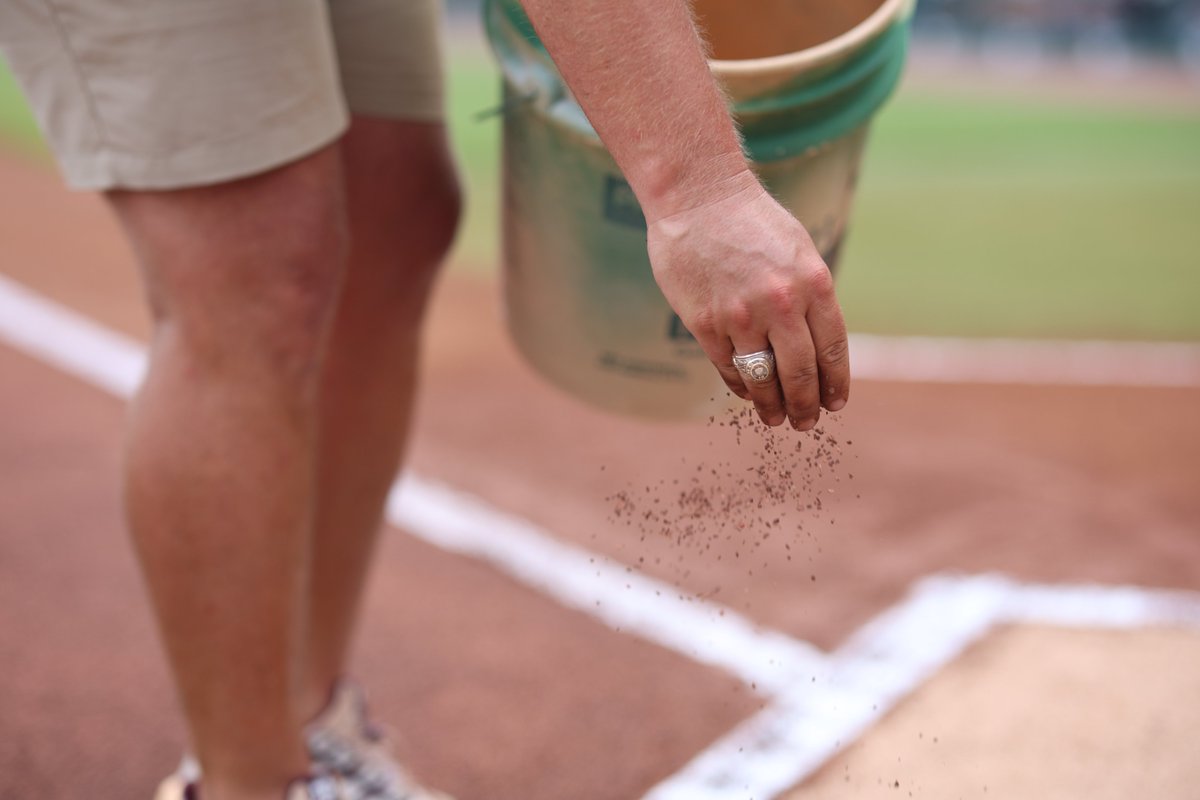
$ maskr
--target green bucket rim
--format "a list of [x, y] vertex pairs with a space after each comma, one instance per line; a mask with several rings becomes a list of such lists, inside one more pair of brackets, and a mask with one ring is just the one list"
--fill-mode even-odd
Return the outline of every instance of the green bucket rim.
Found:
[[[907, 54], [909, 17], [905, 15], [890, 25], [881, 35], [828, 74], [814, 81], [798, 77], [795, 88], [736, 102], [732, 109], [742, 123], [746, 153], [753, 161], [766, 162], [789, 158], [842, 137], [868, 122], [890, 96], [899, 82]], [[491, 9], [498, 9], [504, 20], [539, 54], [552, 66], [552, 61], [528, 17], [517, 0], [485, 0], [483, 11], [487, 36], [507, 77], [505, 62], [514, 56], [498, 43], [503, 34]], [[560, 85], [563, 81], [555, 69], [553, 75]]]
[[[892, 25], [870, 46], [844, 66], [816, 84], [801, 86], [792, 92], [748, 100], [735, 105], [734, 112], [743, 118], [752, 115], [763, 117], [773, 112], [778, 115], [770, 130], [759, 128], [752, 122], [745, 123], [743, 130], [748, 155], [756, 161], [770, 161], [790, 157], [839, 138], [867, 123], [892, 95], [901, 78], [907, 54], [908, 38], [908, 22], [898, 21]], [[779, 120], [800, 123], [789, 129]]]

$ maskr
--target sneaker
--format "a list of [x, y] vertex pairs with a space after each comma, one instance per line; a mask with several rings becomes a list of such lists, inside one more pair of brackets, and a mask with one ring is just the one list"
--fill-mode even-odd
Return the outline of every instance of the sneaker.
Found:
[[[335, 685], [331, 699], [325, 708], [307, 727], [305, 733], [310, 757], [317, 769], [339, 776], [345, 785], [342, 790], [347, 800], [454, 800], [450, 796], [422, 788], [392, 757], [389, 742], [385, 734], [369, 721], [364, 692], [356, 682], [343, 678]], [[185, 755], [175, 773], [162, 782], [154, 800], [193, 800], [184, 794], [187, 786], [196, 784], [201, 776], [200, 764], [191, 756]], [[314, 795], [312, 800], [325, 800]]]
[[[340, 778], [327, 775], [316, 775], [310, 777], [293, 781], [285, 791], [283, 800], [359, 800], [358, 796], [352, 794]], [[196, 781], [184, 781], [178, 771], [161, 783], [155, 795], [155, 800], [202, 800]]]
[[[318, 775], [305, 779], [295, 781], [290, 785], [285, 795], [285, 800], [358, 800], [358, 796], [353, 793], [340, 777], [327, 775]], [[187, 800], [200, 800], [197, 798], [187, 798]]]
[[453, 800], [449, 796], [422, 788], [392, 757], [387, 736], [371, 723], [367, 714], [365, 696], [360, 686], [349, 679], [341, 679], [335, 686], [329, 704], [306, 728], [307, 745], [313, 762], [323, 768], [341, 775], [366, 798], [382, 800]]

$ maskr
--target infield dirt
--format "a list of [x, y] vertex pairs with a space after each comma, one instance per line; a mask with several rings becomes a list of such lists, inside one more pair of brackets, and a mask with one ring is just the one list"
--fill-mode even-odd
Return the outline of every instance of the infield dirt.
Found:
[[[702, 557], [669, 538], [611, 520], [615, 493], [689, 480], [698, 465], [718, 469], [714, 487], [762, 466], [762, 447], [730, 444], [707, 426], [655, 426], [596, 413], [546, 387], [520, 362], [501, 329], [496, 288], [488, 281], [451, 274], [440, 286], [430, 328], [412, 460], [415, 470], [484, 498], [596, 553], [703, 595], [719, 587], [717, 600], [767, 625], [829, 648], [902, 596], [914, 579], [943, 570], [1002, 572], [1041, 583], [1095, 581], [1200, 590], [1200, 414], [1200, 390], [857, 383], [848, 410], [822, 425], [844, 451], [811, 537], [774, 531], [748, 564], [733, 554], [739, 539], [714, 541]], [[374, 690], [378, 716], [401, 729], [400, 754], [418, 773], [464, 800], [627, 800], [668, 774], [762, 702], [732, 678], [597, 625], [475, 562], [443, 553], [395, 532], [386, 539], [369, 601], [356, 670]], [[181, 728], [119, 519], [116, 478], [120, 402], [0, 346], [0, 398], [0, 693], [0, 798], [139, 797], [173, 766], [182, 743]], [[1020, 715], [975, 702], [982, 694], [1003, 695], [1031, 710], [1042, 700], [1046, 661], [1107, 659], [1108, 648], [1087, 636], [1050, 631], [984, 643], [881, 726], [882, 743], [854, 753], [853, 778], [866, 788], [887, 777], [935, 786], [925, 773], [896, 774], [887, 757], [915, 765], [929, 745], [907, 734], [915, 712], [924, 736], [961, 735], [943, 700], [957, 698], [997, 734], [969, 746], [998, 748], [971, 776], [974, 784], [1026, 786], [1043, 759], [1129, 773], [1161, 756], [1185, 777], [1192, 761], [1149, 730], [1175, 731], [1197, 707], [1182, 696], [1158, 727], [1141, 727], [1142, 700], [1123, 688], [1093, 693], [1059, 693], [1063, 736], [1045, 738], [1041, 754], [1008, 743], [1003, 730]], [[2, 272], [113, 328], [144, 338], [147, 328], [128, 255], [98, 199], [66, 194], [53, 175], [0, 157]], [[1122, 640], [1123, 653], [1158, 677], [1164, 647], [1149, 633]], [[1101, 718], [1128, 721], [1107, 740], [1094, 722]], [[1137, 669], [1117, 666], [1111, 685], [1125, 687]], [[1075, 747], [1099, 736], [1102, 748]]]

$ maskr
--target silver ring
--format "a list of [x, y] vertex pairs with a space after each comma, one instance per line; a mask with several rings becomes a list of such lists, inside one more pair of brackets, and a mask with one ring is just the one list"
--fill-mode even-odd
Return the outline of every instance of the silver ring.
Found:
[[772, 349], [767, 349], [744, 355], [734, 355], [732, 360], [734, 366], [746, 381], [758, 384], [769, 383], [775, 379], [775, 357]]

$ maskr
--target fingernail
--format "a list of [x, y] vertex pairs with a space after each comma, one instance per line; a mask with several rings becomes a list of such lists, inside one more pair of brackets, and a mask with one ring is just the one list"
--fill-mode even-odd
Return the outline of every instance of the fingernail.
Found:
[[830, 402], [827, 407], [829, 411], [834, 412], [840, 411], [846, 404], [846, 400], [842, 398], [837, 398]]
[[803, 431], [807, 431], [816, 426], [817, 420], [812, 418], [801, 421], [797, 427], [798, 430]]

